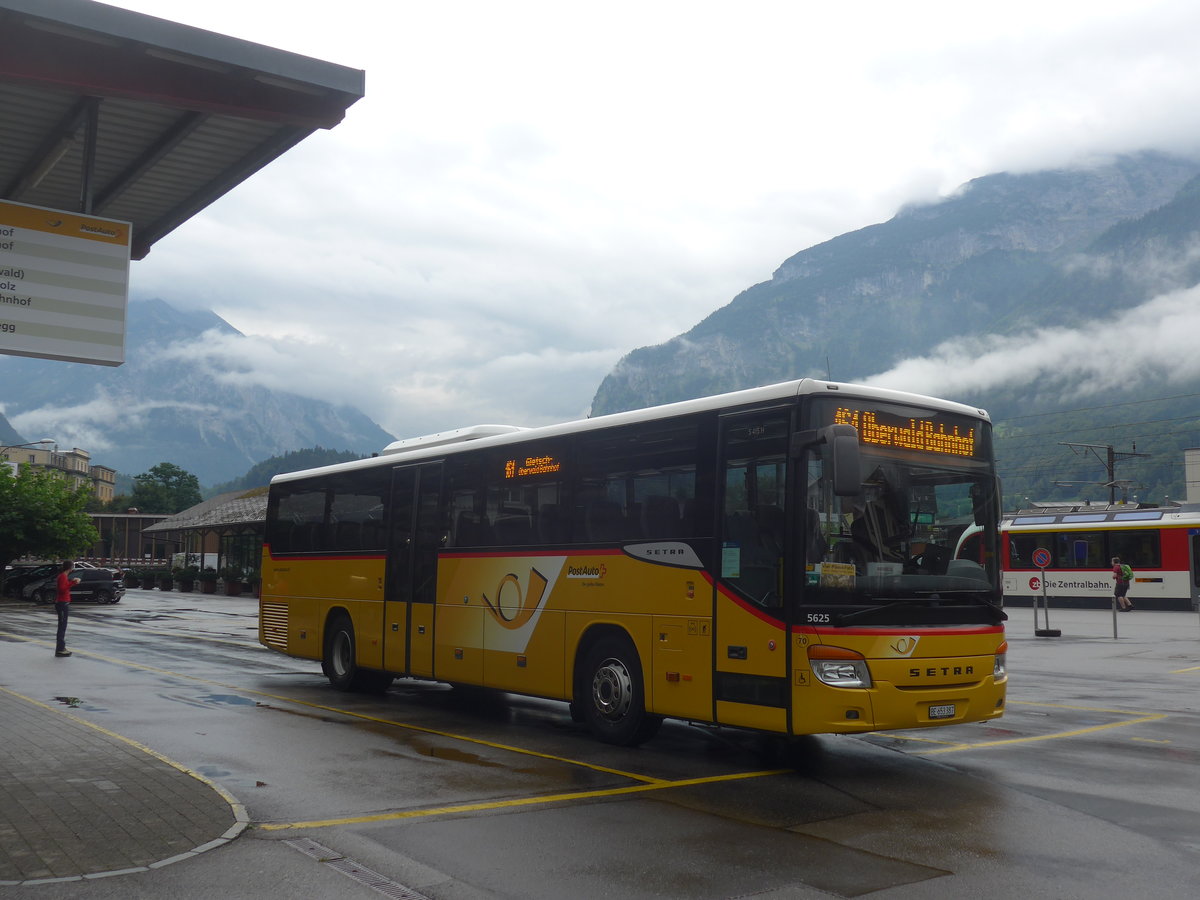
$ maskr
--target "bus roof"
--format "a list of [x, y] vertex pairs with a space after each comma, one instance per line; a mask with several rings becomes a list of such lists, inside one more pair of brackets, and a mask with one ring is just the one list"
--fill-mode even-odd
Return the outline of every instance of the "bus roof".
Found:
[[272, 480], [272, 484], [314, 476], [424, 459], [433, 459], [462, 450], [506, 445], [527, 440], [555, 438], [575, 433], [630, 424], [642, 423], [700, 412], [760, 404], [774, 400], [784, 401], [806, 395], [841, 392], [851, 397], [924, 406], [991, 421], [985, 410], [952, 401], [891, 389], [810, 379], [800, 379], [755, 388], [557, 424], [528, 428], [500, 425], [481, 425], [396, 441], [386, 447], [381, 454], [371, 458], [276, 475]]

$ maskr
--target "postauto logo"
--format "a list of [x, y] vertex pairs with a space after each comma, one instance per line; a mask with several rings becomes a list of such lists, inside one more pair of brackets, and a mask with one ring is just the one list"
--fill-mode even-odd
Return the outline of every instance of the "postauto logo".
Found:
[[567, 579], [603, 579], [607, 573], [607, 567], [602, 564], [597, 565], [588, 565], [568, 566], [567, 571]]

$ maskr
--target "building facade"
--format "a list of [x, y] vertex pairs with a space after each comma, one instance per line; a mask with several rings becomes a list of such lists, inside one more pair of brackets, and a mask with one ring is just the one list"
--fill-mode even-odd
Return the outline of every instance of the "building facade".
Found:
[[0, 459], [15, 467], [24, 464], [53, 471], [57, 473], [74, 487], [86, 486], [90, 487], [96, 500], [103, 503], [110, 503], [115, 495], [115, 470], [109, 467], [91, 464], [90, 452], [76, 447], [69, 451], [60, 451], [55, 445], [52, 449], [42, 446], [0, 448]]

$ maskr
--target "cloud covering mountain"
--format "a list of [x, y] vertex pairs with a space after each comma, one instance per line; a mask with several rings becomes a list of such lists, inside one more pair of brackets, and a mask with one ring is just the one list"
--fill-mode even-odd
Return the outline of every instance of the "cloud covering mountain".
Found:
[[283, 380], [271, 386], [244, 380], [238, 367], [217, 351], [247, 340], [213, 312], [177, 310], [162, 299], [129, 304], [126, 364], [117, 368], [0, 356], [0, 380], [4, 385], [4, 413], [13, 428], [27, 439], [53, 438], [61, 446], [87, 449], [94, 462], [133, 476], [162, 461], [170, 461], [195, 474], [205, 485], [232, 479], [263, 459], [297, 449], [318, 446], [368, 453], [378, 451], [393, 438], [357, 409], [294, 394]]

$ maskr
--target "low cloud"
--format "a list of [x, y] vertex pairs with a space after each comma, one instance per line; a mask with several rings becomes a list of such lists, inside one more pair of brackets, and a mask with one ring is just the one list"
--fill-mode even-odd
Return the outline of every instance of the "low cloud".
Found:
[[[1027, 386], [1036, 390], [1053, 388], [1056, 397], [1068, 403], [1106, 392], [1134, 387], [1148, 381], [1183, 382], [1200, 377], [1200, 355], [1195, 352], [1196, 335], [1200, 329], [1200, 287], [1165, 293], [1137, 307], [1077, 328], [1044, 328], [1017, 335], [961, 339], [943, 343], [927, 356], [906, 360], [887, 371], [864, 380], [868, 384], [942, 396]], [[1063, 385], [1074, 386], [1063, 394]]]
[[166, 401], [131, 402], [126, 398], [118, 398], [102, 393], [88, 402], [67, 406], [47, 406], [11, 416], [10, 421], [17, 430], [25, 434], [42, 434], [53, 435], [60, 448], [86, 448], [92, 455], [113, 449], [112, 423], [120, 421], [123, 428], [135, 429], [147, 423], [149, 414], [159, 409], [192, 411], [197, 414], [213, 414], [219, 411], [213, 406]]

